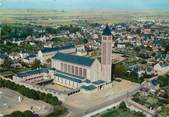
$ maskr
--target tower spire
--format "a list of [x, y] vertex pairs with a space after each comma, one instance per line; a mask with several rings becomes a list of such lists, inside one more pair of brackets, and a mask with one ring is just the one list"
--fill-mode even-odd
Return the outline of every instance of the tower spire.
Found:
[[110, 29], [108, 25], [107, 24], [104, 30], [103, 29], [102, 38], [101, 53], [101, 64], [102, 76], [103, 80], [104, 80], [108, 83], [112, 82], [111, 81], [111, 73], [112, 57], [112, 34]]
[[102, 35], [108, 36], [112, 35], [110, 28], [107, 24], [105, 28], [103, 31]]

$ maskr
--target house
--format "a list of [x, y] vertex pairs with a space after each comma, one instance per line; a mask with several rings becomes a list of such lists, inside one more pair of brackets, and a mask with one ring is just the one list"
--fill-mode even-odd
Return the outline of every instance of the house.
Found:
[[76, 54], [80, 56], [84, 56], [87, 55], [87, 51], [85, 50], [85, 46], [83, 45], [77, 45], [76, 48], [76, 52], [77, 50]]
[[8, 56], [4, 54], [0, 54], [0, 65], [2, 65], [3, 64], [5, 59], [5, 58]]
[[21, 58], [20, 53], [16, 53], [14, 52], [10, 54], [9, 53], [9, 58], [11, 58], [13, 60], [19, 60]]
[[37, 55], [35, 54], [30, 54], [24, 58], [23, 61], [26, 63], [31, 63], [37, 59]]
[[158, 75], [167, 73], [168, 71], [169, 73], [169, 65], [164, 63], [156, 63], [158, 64], [154, 65], [154, 71], [156, 71]]
[[121, 49], [126, 47], [125, 43], [117, 43], [117, 48], [121, 48]]

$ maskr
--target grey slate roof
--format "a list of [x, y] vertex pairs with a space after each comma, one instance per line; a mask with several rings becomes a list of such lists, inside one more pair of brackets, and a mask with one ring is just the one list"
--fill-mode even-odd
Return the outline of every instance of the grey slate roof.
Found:
[[61, 78], [75, 82], [80, 83], [83, 81], [81, 79], [77, 79], [70, 76], [68, 76], [64, 74], [60, 73], [57, 73], [54, 75], [60, 78]]
[[67, 62], [81, 65], [86, 66], [91, 66], [93, 63], [95, 59], [90, 58], [81, 56], [66, 54], [62, 53], [58, 53], [52, 58], [54, 59], [63, 61]]
[[48, 73], [49, 72], [47, 68], [39, 68], [41, 69], [30, 70], [32, 71], [23, 72], [16, 74], [16, 76], [21, 78], [33, 75], [43, 73]]
[[96, 85], [100, 85], [106, 83], [105, 81], [99, 80], [98, 81], [92, 82], [92, 83]]
[[84, 85], [80, 87], [81, 89], [88, 90], [88, 91], [96, 89], [97, 87], [93, 85], [89, 85], [89, 86]]
[[46, 47], [41, 49], [41, 52], [44, 53], [56, 51], [62, 50], [66, 49], [75, 48], [75, 45], [66, 45], [66, 46], [54, 48], [48, 48]]

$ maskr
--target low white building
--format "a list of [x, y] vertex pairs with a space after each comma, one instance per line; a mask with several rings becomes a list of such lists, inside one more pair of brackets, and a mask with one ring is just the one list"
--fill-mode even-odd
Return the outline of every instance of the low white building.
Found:
[[36, 60], [38, 59], [36, 55], [35, 54], [31, 54], [22, 59], [24, 61], [22, 62], [28, 63], [32, 63]]
[[67, 45], [69, 46], [65, 46], [56, 48], [46, 48], [46, 47], [42, 49], [38, 52], [38, 59], [41, 60], [42, 63], [44, 63], [49, 59], [50, 59], [56, 54], [59, 52], [70, 54], [77, 52], [76, 51], [76, 49], [74, 45]]
[[117, 46], [117, 48], [121, 48], [121, 49], [126, 47], [125, 43], [118, 43]]
[[166, 73], [169, 72], [169, 65], [167, 64], [157, 63], [154, 67], [154, 71], [156, 71], [158, 75], [161, 75]]
[[23, 82], [33, 84], [37, 84], [42, 83], [46, 81], [52, 80], [53, 70], [50, 70], [46, 68], [39, 68], [41, 69], [37, 69], [24, 72], [19, 73], [14, 76], [13, 75], [13, 80], [19, 82]]

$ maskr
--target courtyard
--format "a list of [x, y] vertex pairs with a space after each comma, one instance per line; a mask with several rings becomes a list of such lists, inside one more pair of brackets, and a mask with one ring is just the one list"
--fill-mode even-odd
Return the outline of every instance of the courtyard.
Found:
[[51, 83], [46, 85], [43, 87], [47, 87], [45, 88], [56, 90], [60, 92], [67, 92], [73, 90], [67, 87], [65, 87], [55, 83]]

